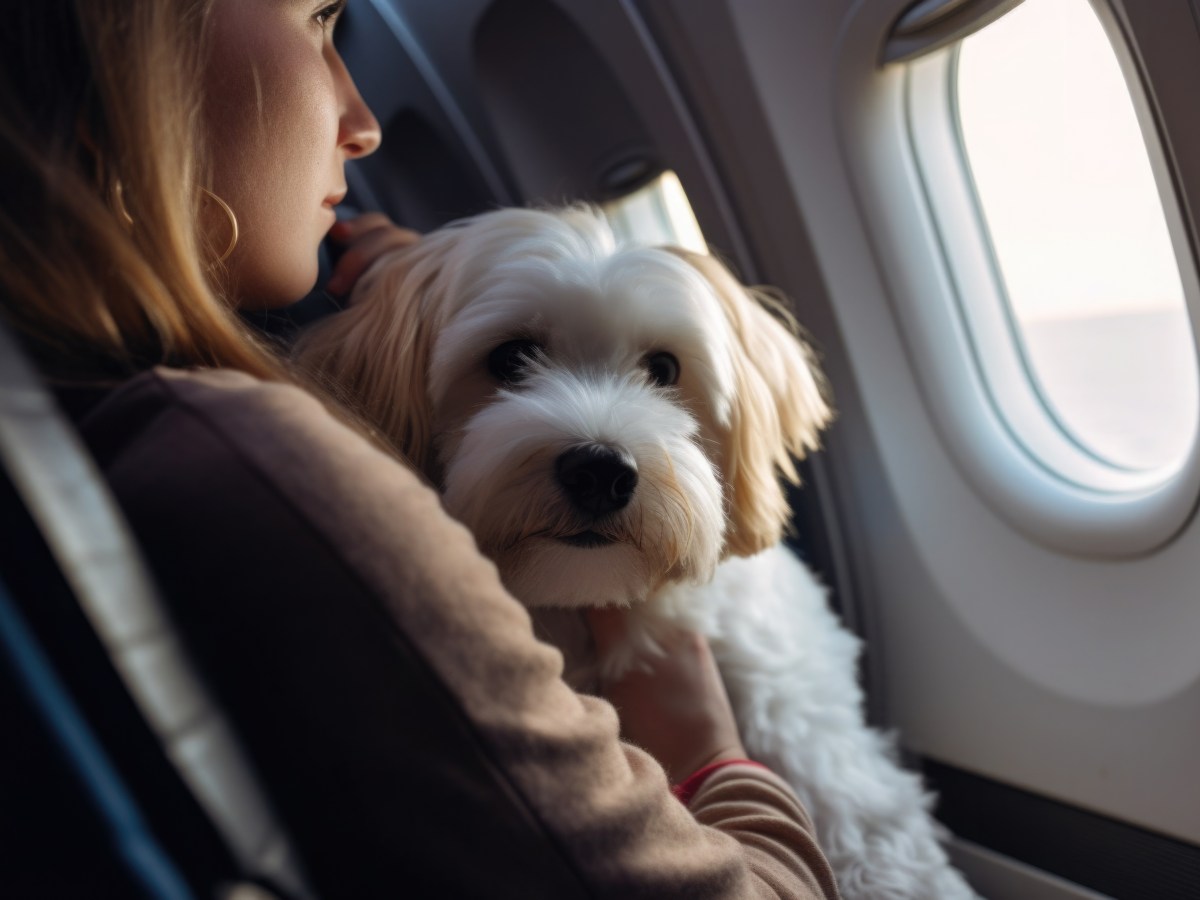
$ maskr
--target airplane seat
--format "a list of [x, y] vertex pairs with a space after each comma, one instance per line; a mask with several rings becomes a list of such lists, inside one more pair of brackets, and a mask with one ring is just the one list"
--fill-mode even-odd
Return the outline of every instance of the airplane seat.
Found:
[[0, 600], [0, 711], [6, 734], [0, 772], [0, 884], [8, 896], [169, 897], [276, 897], [311, 897], [290, 847], [227, 723], [188, 661], [92, 459], [13, 339], [0, 327]]

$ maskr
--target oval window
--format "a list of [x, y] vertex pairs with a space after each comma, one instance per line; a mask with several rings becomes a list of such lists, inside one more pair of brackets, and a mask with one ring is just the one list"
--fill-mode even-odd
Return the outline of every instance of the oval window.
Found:
[[1062, 430], [1089, 454], [1121, 469], [1145, 470], [1179, 463], [1191, 447], [1200, 410], [1195, 348], [1177, 264], [1141, 129], [1114, 50], [1088, 0], [1030, 0], [961, 43], [956, 84], [961, 138], [1025, 367], [1043, 404]]

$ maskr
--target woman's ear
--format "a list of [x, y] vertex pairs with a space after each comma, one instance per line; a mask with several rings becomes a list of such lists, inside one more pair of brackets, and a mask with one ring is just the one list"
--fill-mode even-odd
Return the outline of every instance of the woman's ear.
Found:
[[292, 351], [294, 361], [382, 432], [416, 469], [433, 479], [432, 410], [429, 388], [430, 357], [441, 311], [437, 298], [437, 255], [446, 242], [425, 240], [382, 257], [359, 279], [347, 310], [330, 316], [304, 333]]
[[714, 257], [684, 251], [672, 250], [704, 276], [722, 305], [733, 337], [733, 397], [721, 444], [729, 523], [725, 553], [746, 556], [760, 552], [781, 540], [790, 512], [779, 477], [800, 483], [794, 460], [820, 446], [820, 431], [833, 419], [833, 411], [826, 398], [828, 388], [810, 347], [801, 339], [795, 321], [781, 302], [763, 291], [745, 287]]

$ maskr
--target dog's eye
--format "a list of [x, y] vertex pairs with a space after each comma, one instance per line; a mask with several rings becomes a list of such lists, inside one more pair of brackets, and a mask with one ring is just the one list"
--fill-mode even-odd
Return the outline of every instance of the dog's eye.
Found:
[[523, 378], [528, 364], [542, 353], [541, 345], [529, 340], [512, 340], [499, 345], [489, 353], [487, 363], [489, 371], [498, 381], [508, 384], [519, 382]]
[[647, 356], [645, 362], [648, 373], [652, 381], [660, 386], [670, 386], [677, 383], [680, 375], [680, 367], [677, 358], [668, 352], [658, 352]]

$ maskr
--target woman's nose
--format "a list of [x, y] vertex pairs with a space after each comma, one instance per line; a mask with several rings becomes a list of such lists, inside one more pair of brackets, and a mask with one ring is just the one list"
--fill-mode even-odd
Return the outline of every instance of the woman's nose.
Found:
[[352, 78], [339, 57], [336, 62], [340, 70], [338, 75], [342, 85], [343, 102], [339, 126], [339, 146], [345, 153], [347, 159], [354, 159], [371, 154], [379, 147], [382, 137], [379, 123], [361, 96]]

